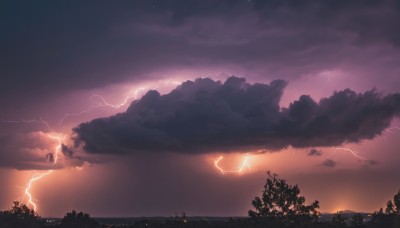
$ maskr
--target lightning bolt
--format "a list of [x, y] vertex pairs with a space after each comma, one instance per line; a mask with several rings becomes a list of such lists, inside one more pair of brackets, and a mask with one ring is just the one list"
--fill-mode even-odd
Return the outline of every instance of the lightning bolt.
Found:
[[39, 119], [33, 118], [35, 119], [26, 120], [22, 118], [18, 120], [6, 120], [2, 119], [1, 121], [5, 123], [36, 123], [45, 125], [48, 130], [51, 131], [52, 131], [49, 124], [44, 120], [40, 117]]
[[83, 114], [88, 113], [96, 109], [106, 107], [117, 109], [118, 109], [126, 105], [127, 105], [130, 100], [136, 100], [140, 92], [145, 90], [147, 88], [142, 87], [140, 88], [135, 90], [134, 93], [127, 96], [123, 99], [120, 103], [114, 104], [109, 103], [103, 96], [96, 94], [92, 95], [89, 100], [93, 100], [96, 99], [98, 100], [97, 104], [94, 105], [85, 110], [79, 111], [81, 112], [71, 113], [66, 113], [59, 122], [59, 125], [63, 124], [64, 121], [68, 118], [74, 116], [78, 116]]
[[[53, 168], [57, 163], [59, 158], [59, 154], [61, 150], [62, 140], [63, 142], [64, 137], [62, 134], [58, 133], [54, 133], [54, 132], [51, 128], [48, 122], [47, 122], [41, 118], [38, 119], [32, 119], [28, 120], [24, 119], [16, 120], [2, 120], [2, 122], [9, 123], [36, 123], [45, 125], [48, 130], [53, 133], [48, 133], [47, 135], [49, 138], [57, 141], [57, 144], [55, 148], [54, 157], [52, 165]], [[53, 173], [54, 169], [50, 169], [47, 171], [39, 174], [35, 174], [31, 177], [26, 185], [24, 192], [27, 199], [28, 205], [28, 206], [31, 205], [34, 211], [37, 211], [37, 205], [34, 201], [34, 197], [32, 195], [31, 190], [33, 187], [34, 183], [47, 176], [48, 176]]]
[[[36, 182], [53, 173], [54, 171], [54, 167], [57, 163], [61, 149], [62, 142], [64, 138], [61, 133], [55, 133], [51, 128], [48, 122], [47, 122], [41, 118], [37, 119], [32, 119], [28, 120], [24, 119], [14, 120], [8, 120], [0, 119], [3, 123], [36, 123], [45, 125], [49, 132], [53, 132], [46, 135], [50, 138], [58, 141], [54, 154], [53, 167], [47, 171], [39, 174], [34, 174], [30, 179], [27, 184], [24, 192], [28, 202], [28, 206], [31, 205], [34, 211], [37, 211], [38, 205], [34, 202], [34, 198], [31, 192], [31, 190]], [[115, 109], [118, 109], [128, 104], [132, 100], [138, 99], [139, 93], [146, 91], [148, 89], [145, 87], [140, 87], [127, 96], [120, 102], [116, 104], [109, 103], [103, 96], [96, 94], [92, 95], [89, 100], [97, 100], [94, 105], [93, 105], [87, 109], [78, 112], [72, 113], [67, 113], [63, 116], [59, 122], [60, 126], [68, 118], [74, 116], [78, 116], [95, 110], [99, 108], [107, 107]], [[163, 82], [167, 84], [179, 85], [182, 83], [178, 81], [173, 81], [167, 80]], [[247, 165], [247, 157], [244, 162], [238, 170], [239, 174]]]
[[214, 160], [214, 165], [223, 175], [225, 173], [224, 169], [223, 169], [219, 166], [219, 162], [223, 159], [223, 156], [220, 156], [220, 157]]
[[240, 173], [247, 167], [249, 169], [251, 169], [251, 167], [249, 163], [249, 158], [250, 158], [247, 154], [246, 156], [238, 170], [238, 173]]
[[334, 149], [338, 150], [342, 150], [350, 152], [354, 157], [364, 160], [369, 160], [366, 158], [361, 156], [359, 152], [351, 150], [352, 149], [342, 147], [338, 147]]
[[[87, 109], [74, 113], [68, 113], [64, 114], [64, 115], [59, 122], [59, 125], [62, 125], [65, 120], [70, 117], [77, 116], [93, 111], [96, 109], [107, 107], [109, 108], [118, 109], [127, 105], [132, 100], [136, 100], [139, 98], [139, 94], [144, 92], [151, 88], [156, 89], [159, 87], [152, 85], [153, 86], [144, 87], [140, 87], [136, 89], [135, 89], [120, 102], [115, 104], [110, 103], [102, 96], [97, 94], [93, 94], [90, 98], [89, 101], [97, 100], [96, 104], [92, 106]], [[176, 86], [181, 85], [181, 81], [163, 80], [165, 81], [158, 82], [158, 83], [170, 85], [174, 85]]]
[[386, 129], [385, 131], [389, 133], [392, 133], [392, 130], [400, 130], [400, 127], [398, 127], [394, 126], [396, 127], [391, 127]]
[[135, 100], [138, 98], [138, 94], [144, 91], [148, 88], [144, 87], [137, 88], [139, 89], [134, 90], [133, 94], [126, 96], [125, 99], [121, 102], [116, 104], [112, 104], [106, 101], [106, 100], [103, 96], [96, 94], [92, 95], [91, 99], [96, 98], [98, 98], [101, 102], [99, 103], [99, 107], [108, 107], [116, 109], [122, 108], [120, 107], [127, 105], [130, 100]]
[[225, 157], [221, 156], [214, 160], [214, 164], [215, 168], [221, 172], [221, 174], [230, 173], [235, 173], [240, 174], [244, 172], [245, 168], [251, 169], [251, 167], [249, 161], [250, 156], [248, 155], [246, 155], [240, 166], [237, 169], [233, 170], [224, 170], [219, 164], [221, 160]]
[[41, 179], [46, 176], [50, 175], [53, 171], [54, 170], [49, 170], [46, 172], [38, 175], [34, 175], [29, 181], [26, 188], [25, 189], [25, 195], [27, 196], [28, 200], [28, 206], [31, 205], [32, 205], [34, 211], [36, 212], [37, 210], [37, 206], [33, 201], [33, 197], [30, 191], [34, 183], [35, 182]]
[[[32, 206], [34, 211], [37, 211], [37, 206], [33, 199], [33, 197], [31, 191], [32, 188], [34, 183], [47, 176], [48, 176], [53, 173], [54, 169], [49, 169], [48, 171], [40, 174], [36, 174], [31, 177], [27, 184], [24, 192], [28, 200], [28, 206], [30, 205]], [[62, 135], [58, 134], [48, 134], [48, 137], [52, 139], [57, 140], [57, 145], [55, 149], [54, 158], [52, 166], [54, 167], [57, 163], [58, 162], [59, 154], [61, 150], [62, 141], [64, 137]]]

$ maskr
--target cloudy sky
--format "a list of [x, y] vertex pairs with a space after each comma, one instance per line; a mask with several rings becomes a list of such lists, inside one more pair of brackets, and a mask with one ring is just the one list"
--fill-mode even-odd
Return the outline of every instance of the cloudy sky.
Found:
[[322, 212], [349, 210], [371, 212], [384, 206], [400, 187], [399, 149], [400, 143], [400, 34], [398, 28], [400, 17], [400, 3], [394, 0], [329, 0], [325, 1], [291, 0], [149, 0], [113, 2], [107, 1], [74, 1], [0, 2], [0, 107], [0, 209], [7, 209], [15, 199], [33, 206], [24, 192], [30, 179], [51, 170], [51, 174], [35, 182], [29, 190], [40, 214], [47, 216], [61, 216], [70, 209], [83, 210], [95, 216], [170, 216], [183, 211], [190, 215], [234, 216], [246, 215], [251, 206], [251, 200], [261, 192], [267, 169], [294, 184], [298, 184], [308, 202], [319, 200]]

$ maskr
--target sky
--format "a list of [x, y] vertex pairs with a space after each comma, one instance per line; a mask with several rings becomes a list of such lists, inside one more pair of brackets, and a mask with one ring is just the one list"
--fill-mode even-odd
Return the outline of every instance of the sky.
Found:
[[[295, 0], [140, 0], [115, 2], [107, 1], [4, 1], [0, 3], [0, 127], [0, 210], [9, 208], [15, 199], [34, 207], [41, 215], [60, 217], [72, 209], [85, 211], [94, 216], [171, 216], [183, 212], [190, 216], [246, 216], [253, 198], [261, 193], [268, 171], [276, 173], [291, 184], [298, 184], [308, 203], [319, 200], [322, 212], [345, 210], [372, 212], [384, 206], [400, 188], [400, 150], [400, 34], [398, 27], [400, 4], [394, 0], [329, 0], [323, 1]], [[44, 174], [39, 180], [29, 181]]]

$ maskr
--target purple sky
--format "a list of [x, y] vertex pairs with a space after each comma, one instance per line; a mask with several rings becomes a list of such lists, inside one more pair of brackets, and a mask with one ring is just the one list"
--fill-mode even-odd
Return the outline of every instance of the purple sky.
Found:
[[[397, 27], [400, 20], [400, 4], [396, 1], [361, 1], [330, 0], [326, 1], [224, 0], [196, 1], [188, 0], [127, 1], [116, 4], [107, 1], [85, 2], [58, 2], [0, 3], [0, 24], [3, 29], [0, 38], [0, 184], [0, 209], [8, 208], [13, 200], [28, 201], [23, 191], [32, 175], [55, 169], [51, 175], [36, 182], [31, 191], [41, 215], [48, 216], [61, 216], [70, 209], [84, 210], [95, 216], [169, 216], [184, 211], [189, 215], [245, 215], [251, 207], [251, 200], [260, 193], [267, 169], [277, 173], [292, 184], [298, 184], [309, 202], [319, 200], [323, 213], [344, 209], [369, 212], [382, 208], [400, 187], [399, 149], [400, 125], [400, 33]], [[239, 173], [221, 173], [214, 165], [215, 160], [224, 155], [219, 165], [226, 170], [237, 170], [247, 154], [251, 168]], [[64, 148], [56, 165], [52, 166], [58, 141], [53, 138], [62, 135]], [[349, 148], [357, 154], [337, 148]], [[46, 120], [50, 127], [38, 122]], [[36, 122], [17, 122], [22, 119]]]

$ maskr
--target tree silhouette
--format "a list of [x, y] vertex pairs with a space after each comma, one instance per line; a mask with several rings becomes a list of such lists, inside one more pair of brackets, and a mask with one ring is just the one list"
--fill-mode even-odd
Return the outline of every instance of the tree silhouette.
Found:
[[75, 210], [71, 210], [73, 211], [67, 213], [62, 220], [60, 226], [62, 228], [96, 228], [101, 226], [95, 220], [91, 218], [89, 214], [81, 212], [77, 213]]
[[391, 200], [390, 199], [387, 203], [387, 205], [385, 211], [387, 214], [393, 214], [394, 212], [394, 206]]
[[353, 215], [351, 218], [351, 223], [353, 227], [363, 227], [364, 225], [364, 216], [361, 214], [360, 213]]
[[264, 186], [261, 197], [257, 197], [252, 201], [255, 211], [249, 209], [249, 216], [256, 219], [266, 219], [269, 221], [275, 221], [286, 224], [308, 222], [318, 218], [319, 213], [317, 210], [319, 207], [319, 202], [317, 201], [308, 206], [304, 205], [305, 201], [305, 197], [299, 195], [301, 191], [297, 185], [292, 186], [286, 183], [286, 180], [278, 179], [276, 174], [267, 173], [268, 177]]
[[43, 221], [37, 213], [33, 210], [28, 207], [24, 204], [20, 204], [18, 201], [14, 201], [12, 206], [10, 210], [6, 211], [0, 211], [0, 227], [5, 228], [9, 227], [16, 228], [33, 228], [40, 227], [43, 223]]
[[374, 224], [381, 224], [383, 223], [385, 219], [385, 215], [383, 211], [383, 208], [380, 208], [379, 211], [375, 211], [372, 216], [371, 223]]
[[400, 189], [397, 194], [393, 196], [393, 200], [394, 201], [390, 200], [387, 202], [387, 206], [385, 212], [388, 214], [395, 214], [400, 215]]
[[384, 214], [382, 208], [378, 211], [380, 212], [375, 212], [373, 215], [370, 223], [371, 227], [379, 227], [392, 228], [396, 228], [400, 227], [400, 191], [398, 191], [398, 193], [393, 197], [393, 201], [389, 200], [386, 205], [385, 213]]
[[348, 218], [343, 215], [343, 211], [338, 211], [337, 213], [333, 215], [332, 220], [332, 224], [337, 227], [341, 227], [346, 225], [346, 221]]

